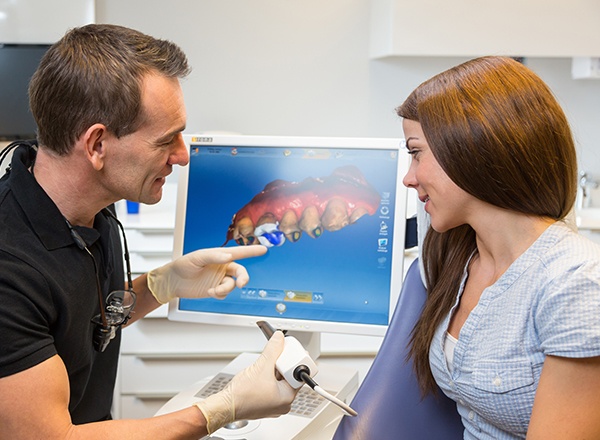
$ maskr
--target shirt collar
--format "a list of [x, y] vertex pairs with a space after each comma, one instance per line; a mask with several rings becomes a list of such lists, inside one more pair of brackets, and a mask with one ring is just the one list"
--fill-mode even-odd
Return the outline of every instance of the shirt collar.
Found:
[[[36, 234], [48, 250], [52, 250], [75, 244], [64, 217], [56, 205], [37, 182], [29, 170], [35, 159], [35, 151], [30, 145], [22, 145], [15, 149], [11, 164], [11, 174], [8, 184], [17, 202], [20, 206]], [[77, 227], [88, 247], [99, 238], [99, 233], [95, 229]], [[95, 226], [107, 221], [103, 214], [97, 214], [95, 220]]]

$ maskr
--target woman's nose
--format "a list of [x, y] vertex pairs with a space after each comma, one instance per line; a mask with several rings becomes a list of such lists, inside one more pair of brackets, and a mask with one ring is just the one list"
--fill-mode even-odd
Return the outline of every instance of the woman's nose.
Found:
[[407, 188], [412, 188], [417, 187], [418, 183], [415, 178], [415, 174], [411, 166], [408, 171], [403, 178], [402, 182], [403, 182], [404, 186], [409, 187]]

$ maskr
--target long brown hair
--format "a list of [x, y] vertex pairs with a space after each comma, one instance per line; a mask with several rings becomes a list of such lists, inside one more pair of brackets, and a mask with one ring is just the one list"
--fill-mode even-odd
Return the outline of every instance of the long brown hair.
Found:
[[[524, 65], [512, 59], [503, 57], [482, 57], [464, 63], [437, 75], [417, 87], [397, 110], [399, 117], [419, 122], [434, 156], [451, 180], [474, 197], [496, 206], [517, 212], [559, 220], [564, 218], [572, 208], [576, 197], [577, 163], [575, 146], [566, 116], [548, 86], [534, 73]], [[422, 313], [412, 332], [410, 355], [413, 359], [419, 382], [424, 393], [434, 392], [437, 388], [429, 366], [429, 349], [436, 329], [450, 310], [456, 298], [465, 266], [470, 255], [476, 250], [475, 233], [469, 225], [464, 225], [440, 234], [430, 228], [423, 243], [423, 261], [428, 288], [428, 297]]]
[[155, 72], [166, 77], [184, 78], [190, 71], [186, 56], [180, 48], [169, 41], [157, 39], [126, 27], [106, 24], [93, 24], [71, 30], [48, 50], [31, 80], [29, 87], [30, 106], [38, 127], [38, 142], [60, 155], [68, 154], [74, 141], [89, 127], [96, 123], [103, 123], [117, 138], [135, 132], [143, 118], [141, 104], [141, 81], [146, 73]]

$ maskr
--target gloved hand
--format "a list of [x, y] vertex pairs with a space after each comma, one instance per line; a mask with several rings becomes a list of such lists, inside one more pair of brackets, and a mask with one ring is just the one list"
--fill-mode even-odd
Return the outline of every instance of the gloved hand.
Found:
[[249, 275], [243, 266], [233, 261], [240, 259], [262, 255], [266, 253], [267, 248], [259, 245], [234, 247], [201, 249], [185, 255], [165, 265], [150, 271], [147, 275], [147, 283], [150, 290], [160, 304], [164, 304], [177, 297], [184, 298], [195, 298], [212, 297], [223, 299], [236, 287], [243, 287], [249, 281]]
[[235, 420], [254, 419], [269, 417], [277, 417], [288, 412], [298, 391], [290, 386], [284, 379], [278, 380], [275, 375], [275, 363], [284, 348], [284, 335], [280, 330], [273, 334], [262, 353], [256, 362], [237, 374], [223, 390], [195, 404], [202, 412], [207, 422], [208, 433], [211, 434], [223, 426]]

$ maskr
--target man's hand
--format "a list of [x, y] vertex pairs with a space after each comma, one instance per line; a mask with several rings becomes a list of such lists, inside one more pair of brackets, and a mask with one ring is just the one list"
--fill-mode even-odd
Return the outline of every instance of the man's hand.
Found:
[[272, 336], [257, 361], [236, 375], [228, 385], [221, 391], [196, 404], [206, 418], [209, 435], [221, 427], [235, 420], [254, 419], [269, 417], [277, 417], [288, 412], [298, 391], [289, 385], [284, 379], [278, 380], [275, 373], [275, 363], [284, 348], [284, 337], [282, 332], [277, 331]]
[[259, 245], [234, 247], [202, 249], [189, 253], [165, 265], [151, 271], [147, 275], [148, 287], [159, 303], [164, 304], [177, 297], [184, 298], [198, 298], [211, 297], [222, 299], [236, 287], [243, 287], [249, 280], [249, 275], [243, 266], [233, 261], [236, 260], [264, 255], [267, 248]]

